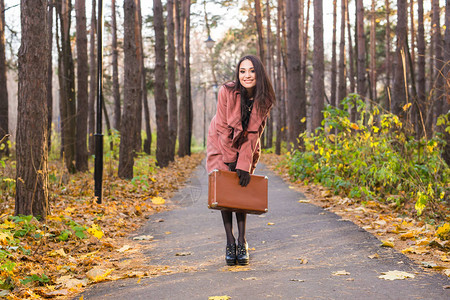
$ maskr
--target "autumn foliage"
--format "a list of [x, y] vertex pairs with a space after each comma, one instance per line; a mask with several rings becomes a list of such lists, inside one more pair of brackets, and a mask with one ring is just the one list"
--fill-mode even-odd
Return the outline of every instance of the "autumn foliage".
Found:
[[[3, 162], [1, 167], [3, 171], [2, 180], [0, 228], [0, 296], [7, 296], [12, 299], [23, 298], [69, 296], [83, 287], [95, 282], [131, 277], [151, 276], [160, 274], [161, 268], [146, 265], [141, 259], [141, 253], [129, 238], [130, 234], [145, 222], [148, 216], [170, 206], [166, 199], [182, 184], [201, 160], [203, 154], [195, 154], [177, 160], [164, 169], [156, 167], [154, 157], [148, 156], [139, 157], [136, 162], [135, 177], [131, 180], [123, 180], [116, 177], [117, 161], [110, 160], [104, 181], [104, 201], [100, 205], [95, 202], [93, 190], [94, 185], [92, 173], [80, 173], [69, 176], [60, 162], [53, 161], [50, 165], [50, 201], [51, 211], [45, 222], [40, 222], [31, 216], [13, 216], [14, 182], [8, 176], [12, 169], [12, 164]], [[151, 241], [152, 237], [146, 236], [140, 239]]]

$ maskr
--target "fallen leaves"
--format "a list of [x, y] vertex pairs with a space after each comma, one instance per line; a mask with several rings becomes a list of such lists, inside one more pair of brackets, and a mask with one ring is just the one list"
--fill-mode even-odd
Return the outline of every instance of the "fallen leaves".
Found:
[[225, 295], [223, 296], [212, 296], [208, 297], [208, 300], [228, 300], [232, 298], [230, 297]]
[[402, 280], [408, 278], [415, 278], [415, 275], [413, 274], [401, 271], [394, 270], [395, 271], [382, 272], [382, 274], [384, 274], [379, 276], [380, 279], [391, 280]]
[[350, 273], [344, 270], [339, 270], [341, 271], [336, 271], [331, 274], [334, 276], [343, 276], [350, 275]]
[[[0, 206], [0, 245], [7, 245], [11, 255], [0, 257], [0, 279], [6, 279], [11, 284], [0, 288], [0, 297], [8, 296], [13, 299], [64, 297], [70, 297], [87, 285], [106, 280], [114, 280], [131, 277], [157, 276], [177, 272], [185, 272], [190, 267], [179, 267], [171, 269], [146, 265], [142, 252], [143, 243], [137, 241], [152, 241], [154, 236], [148, 235], [134, 236], [130, 242], [128, 235], [148, 220], [151, 214], [170, 208], [170, 201], [164, 200], [170, 198], [175, 190], [179, 188], [203, 158], [204, 154], [200, 153], [178, 158], [165, 169], [156, 168], [154, 157], [138, 157], [135, 162], [139, 165], [132, 180], [124, 180], [117, 178], [117, 160], [111, 160], [109, 171], [105, 169], [103, 197], [103, 204], [97, 204], [94, 197], [92, 172], [69, 175], [61, 162], [49, 161], [51, 213], [43, 223], [27, 217], [10, 217], [14, 211], [14, 196]], [[164, 222], [162, 218], [154, 222]]]

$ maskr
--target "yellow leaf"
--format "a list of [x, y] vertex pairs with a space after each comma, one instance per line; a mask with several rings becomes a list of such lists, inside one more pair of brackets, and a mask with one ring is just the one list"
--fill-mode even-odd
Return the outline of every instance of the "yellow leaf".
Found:
[[153, 204], [157, 205], [161, 205], [165, 203], [165, 200], [161, 197], [157, 196], [159, 197], [153, 197], [151, 200]]
[[359, 130], [359, 126], [357, 124], [353, 123], [351, 123], [350, 127], [355, 130]]
[[105, 269], [99, 268], [94, 268], [87, 272], [86, 274], [87, 278], [92, 281], [97, 282], [103, 281], [113, 270], [114, 269], [103, 270]]
[[394, 247], [394, 243], [389, 241], [382, 241], [382, 245], [380, 246], [385, 247], [389, 247], [393, 248]]
[[0, 243], [4, 244], [8, 243], [8, 240], [13, 240], [13, 237], [11, 233], [7, 232], [0, 232]]
[[445, 255], [442, 255], [441, 257], [441, 261], [446, 262], [450, 262], [450, 258]]
[[307, 200], [303, 199], [298, 201], [300, 203], [310, 203], [310, 200]]
[[380, 275], [379, 277], [380, 279], [391, 280], [402, 280], [406, 278], [415, 278], [415, 276], [416, 275], [401, 271], [394, 270], [396, 271], [381, 272], [385, 275]]
[[168, 235], [172, 233], [173, 232], [167, 231], [166, 230], [165, 234]]
[[119, 249], [117, 249], [117, 251], [122, 253], [132, 248], [131, 247], [130, 245], [125, 245]]
[[410, 102], [406, 104], [405, 104], [402, 109], [405, 111], [410, 107], [411, 107], [412, 103]]
[[301, 123], [305, 123], [306, 121], [306, 117], [303, 117], [300, 121]]
[[267, 225], [275, 225], [275, 223], [269, 222], [268, 221]]
[[49, 216], [48, 215], [47, 220], [57, 221], [61, 222], [59, 221], [63, 221], [62, 220], [61, 216]]
[[67, 255], [64, 250], [65, 249], [61, 248], [60, 249], [48, 252], [47, 253], [48, 255], [53, 257], [56, 256], [66, 257]]
[[207, 299], [210, 300], [227, 300], [232, 298], [226, 295], [223, 296], [211, 296]]
[[408, 247], [408, 248], [402, 250], [401, 252], [404, 254], [409, 253], [413, 253], [415, 252], [413, 248], [412, 247]]
[[445, 224], [439, 227], [436, 232], [436, 236], [440, 238], [442, 240], [449, 240], [450, 238], [450, 223], [445, 223]]
[[92, 256], [99, 252], [99, 250], [98, 250], [91, 252], [80, 256], [79, 259], [84, 259]]
[[103, 237], [103, 233], [100, 227], [96, 224], [92, 224], [92, 226], [87, 230], [90, 234], [94, 236], [98, 239], [101, 239]]
[[15, 228], [15, 223], [10, 221], [7, 219], [6, 219], [3, 224], [0, 225], [0, 228], [6, 229], [10, 229]]
[[410, 239], [415, 237], [416, 235], [416, 231], [412, 230], [414, 231], [409, 231], [400, 235], [400, 238], [404, 240], [406, 239]]

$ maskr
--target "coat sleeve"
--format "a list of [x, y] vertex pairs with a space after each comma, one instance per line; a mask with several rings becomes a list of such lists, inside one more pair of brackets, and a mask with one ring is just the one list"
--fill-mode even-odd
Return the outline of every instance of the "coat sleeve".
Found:
[[237, 149], [233, 148], [232, 145], [233, 128], [227, 124], [227, 118], [228, 92], [225, 86], [222, 86], [219, 91], [216, 118], [216, 128], [219, 139], [219, 147], [222, 154], [224, 163], [231, 163], [236, 161], [237, 157]]
[[250, 173], [252, 168], [255, 151], [257, 151], [258, 147], [259, 140], [264, 130], [268, 114], [266, 114], [263, 118], [258, 120], [258, 122], [253, 122], [253, 124], [249, 124], [248, 130], [247, 139], [244, 143], [242, 143], [238, 150], [239, 154], [238, 161], [236, 167], [238, 169], [246, 171]]

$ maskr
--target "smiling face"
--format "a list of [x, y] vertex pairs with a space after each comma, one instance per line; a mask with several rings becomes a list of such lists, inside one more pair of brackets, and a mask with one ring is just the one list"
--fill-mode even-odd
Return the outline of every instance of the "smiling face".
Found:
[[246, 59], [241, 62], [239, 69], [239, 80], [241, 85], [246, 88], [249, 94], [250, 96], [256, 84], [256, 73], [253, 64], [250, 60]]

